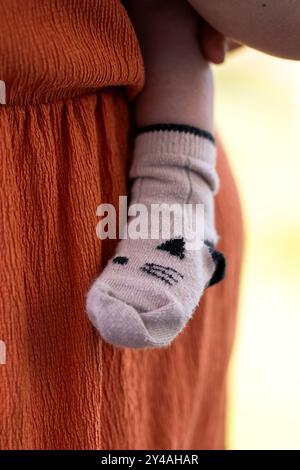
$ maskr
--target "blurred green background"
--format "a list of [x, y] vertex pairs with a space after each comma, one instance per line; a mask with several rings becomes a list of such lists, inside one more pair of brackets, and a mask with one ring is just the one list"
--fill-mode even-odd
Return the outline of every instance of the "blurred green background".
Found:
[[300, 63], [278, 59], [247, 49], [233, 52], [224, 66], [216, 67], [216, 121], [239, 187], [245, 222], [245, 253], [237, 334], [231, 364], [229, 387], [228, 430], [228, 447], [232, 449], [300, 449], [300, 189]]

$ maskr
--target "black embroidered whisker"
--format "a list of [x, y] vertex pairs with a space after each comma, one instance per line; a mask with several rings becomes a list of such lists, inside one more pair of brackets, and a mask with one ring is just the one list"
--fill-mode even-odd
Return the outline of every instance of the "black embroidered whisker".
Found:
[[177, 283], [179, 281], [170, 274], [164, 270], [163, 270], [156, 268], [149, 268], [148, 267], [149, 271], [157, 273], [164, 276], [171, 281], [171, 280]]
[[[147, 273], [157, 278], [162, 280], [166, 283], [172, 286], [175, 283], [173, 282], [169, 282], [171, 281], [164, 277], [159, 275], [156, 271], [154, 271], [149, 268], [143, 266], [143, 267], [140, 268], [142, 271]], [[177, 282], [179, 281], [174, 281]]]
[[173, 281], [177, 283], [179, 281], [170, 274], [166, 271], [162, 269], [153, 267], [144, 267], [150, 272], [155, 272], [161, 275], [165, 275], [166, 278]]
[[145, 266], [148, 266], [152, 268], [168, 270], [173, 272], [179, 276], [183, 279], [184, 276], [176, 270], [170, 267], [168, 267], [161, 265], [153, 263], [145, 263]]

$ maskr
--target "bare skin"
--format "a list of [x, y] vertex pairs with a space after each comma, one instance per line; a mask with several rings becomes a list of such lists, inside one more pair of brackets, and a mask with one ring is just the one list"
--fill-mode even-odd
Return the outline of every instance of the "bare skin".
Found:
[[213, 131], [213, 82], [212, 73], [208, 62], [203, 57], [200, 46], [200, 36], [202, 25], [199, 15], [183, 0], [166, 0], [162, 2], [157, 0], [129, 0], [127, 4], [128, 10], [136, 30], [143, 54], [146, 71], [146, 79], [145, 86], [135, 103], [137, 127], [160, 123], [186, 124], [203, 128], [211, 132]]
[[146, 85], [136, 101], [136, 125], [141, 126], [158, 123], [185, 123], [211, 131], [213, 130], [213, 81], [210, 67], [206, 59], [216, 63], [222, 62], [224, 55], [224, 44], [223, 37], [227, 37], [265, 52], [287, 58], [300, 59], [300, 0], [187, 0], [127, 0], [126, 5], [136, 30], [142, 49], [146, 70]]
[[233, 39], [238, 42], [249, 46], [275, 56], [292, 59], [300, 59], [300, 4], [299, 0], [188, 0], [195, 10], [214, 28], [225, 36]]

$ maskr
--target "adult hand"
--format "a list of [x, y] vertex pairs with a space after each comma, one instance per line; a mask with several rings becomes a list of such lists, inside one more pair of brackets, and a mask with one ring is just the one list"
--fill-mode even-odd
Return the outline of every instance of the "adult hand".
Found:
[[216, 30], [208, 23], [204, 19], [201, 28], [201, 46], [202, 52], [205, 58], [210, 62], [216, 64], [221, 64], [225, 61], [226, 53], [241, 47], [241, 45], [232, 40], [226, 38], [220, 33]]

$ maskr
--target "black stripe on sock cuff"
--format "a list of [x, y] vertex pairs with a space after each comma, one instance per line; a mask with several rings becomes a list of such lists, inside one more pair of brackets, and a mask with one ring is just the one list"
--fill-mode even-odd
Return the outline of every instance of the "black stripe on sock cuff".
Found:
[[203, 129], [195, 127], [189, 125], [179, 124], [153, 124], [155, 125], [150, 125], [139, 128], [136, 131], [136, 135], [139, 135], [143, 133], [158, 131], [175, 131], [185, 133], [189, 133], [206, 139], [215, 144], [215, 139], [213, 135], [209, 132]]

